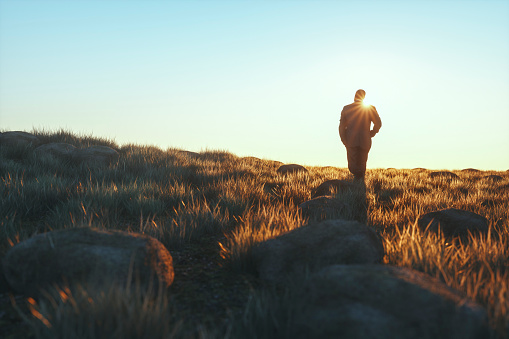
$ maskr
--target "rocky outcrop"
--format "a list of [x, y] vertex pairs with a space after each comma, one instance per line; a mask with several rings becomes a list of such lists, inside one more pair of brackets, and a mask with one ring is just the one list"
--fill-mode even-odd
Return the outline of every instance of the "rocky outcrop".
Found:
[[452, 172], [446, 171], [434, 171], [436, 172], [431, 172], [430, 175], [431, 178], [436, 178], [453, 179], [459, 179], [459, 176]]
[[322, 196], [331, 196], [335, 193], [337, 193], [343, 190], [351, 190], [355, 188], [355, 185], [351, 182], [344, 180], [340, 180], [336, 179], [334, 180], [327, 180], [321, 184], [311, 192], [311, 198], [314, 198]]
[[308, 270], [314, 271], [332, 264], [369, 264], [381, 262], [384, 254], [383, 245], [377, 234], [370, 228], [365, 225], [355, 221], [348, 221], [338, 219], [312, 223], [282, 235], [276, 238], [257, 244], [252, 251], [252, 258], [261, 279], [269, 283], [281, 282], [288, 278], [291, 274], [304, 272]]
[[86, 148], [78, 148], [74, 150], [71, 155], [71, 160], [76, 163], [84, 163], [90, 166], [95, 165], [102, 166], [106, 166], [113, 162], [118, 161], [119, 155], [117, 151], [109, 147], [105, 146], [91, 146]]
[[450, 238], [460, 236], [458, 237], [468, 238], [468, 232], [472, 233], [473, 235], [481, 233], [487, 233], [489, 228], [487, 218], [472, 212], [458, 209], [451, 208], [428, 213], [427, 213], [419, 217], [418, 222], [418, 226], [423, 230], [431, 231], [436, 233], [440, 230], [443, 234], [445, 236]]
[[278, 174], [285, 175], [299, 173], [299, 172], [308, 173], [308, 170], [304, 167], [300, 165], [296, 164], [286, 164], [288, 165], [283, 165], [278, 168], [277, 171]]
[[490, 337], [486, 313], [482, 308], [459, 293], [434, 278], [411, 269], [381, 265], [333, 265], [325, 268], [309, 277], [302, 292], [298, 297], [299, 309], [287, 310], [296, 316], [289, 328], [291, 338], [346, 338], [355, 339], [367, 338], [390, 339], [404, 338], [449, 339], [477, 339]]
[[171, 255], [163, 245], [156, 239], [143, 235], [117, 231], [106, 231], [86, 227], [49, 232], [37, 235], [12, 247], [3, 258], [3, 270], [6, 280], [13, 289], [26, 295], [38, 295], [40, 291], [56, 284], [72, 283], [109, 284], [116, 283], [125, 285], [138, 279], [142, 288], [147, 289], [154, 285], [158, 286], [160, 282], [166, 288], [173, 282], [174, 275]]
[[64, 143], [49, 143], [40, 146], [35, 149], [34, 153], [38, 156], [45, 156], [52, 157], [64, 160], [71, 160], [72, 155], [76, 148], [76, 147], [70, 144]]
[[350, 210], [350, 206], [335, 198], [327, 196], [321, 196], [301, 203], [298, 207], [302, 212], [302, 215], [320, 220], [327, 219], [335, 219], [340, 218], [343, 214], [347, 214]]
[[40, 146], [35, 149], [35, 154], [39, 156], [48, 156], [71, 162], [75, 164], [85, 164], [88, 166], [106, 166], [119, 159], [119, 153], [115, 150], [106, 146], [92, 146], [84, 148], [78, 148], [70, 144], [64, 143], [49, 143]]
[[5, 146], [13, 146], [17, 147], [32, 146], [36, 147], [40, 144], [40, 140], [37, 137], [30, 133], [21, 131], [9, 131], [7, 132], [0, 133], [0, 145]]

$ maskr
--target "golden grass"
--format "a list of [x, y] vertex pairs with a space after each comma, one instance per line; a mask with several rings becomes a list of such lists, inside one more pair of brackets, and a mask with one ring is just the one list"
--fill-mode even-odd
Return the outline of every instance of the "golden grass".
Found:
[[[368, 224], [374, 227], [382, 237], [386, 254], [383, 262], [387, 264], [412, 268], [436, 277], [451, 287], [461, 291], [487, 308], [491, 325], [502, 333], [509, 324], [509, 230], [508, 225], [509, 215], [508, 204], [509, 198], [508, 177], [506, 173], [498, 173], [506, 176], [502, 182], [491, 182], [483, 177], [493, 172], [468, 173], [458, 172], [461, 180], [431, 179], [428, 171], [398, 170], [380, 170], [369, 170], [366, 182], [366, 198], [368, 205]], [[252, 210], [244, 217], [239, 219], [239, 226], [229, 233], [226, 243], [221, 244], [222, 256], [241, 267], [249, 267], [249, 250], [257, 243], [285, 233], [306, 223], [293, 204], [282, 204], [265, 206]], [[471, 236], [469, 241], [449, 241], [440, 235], [422, 232], [415, 223], [421, 214], [444, 208], [458, 208], [474, 212], [487, 217], [490, 222], [490, 233], [486, 236]], [[346, 178], [345, 172], [318, 168], [312, 168], [309, 175], [279, 178], [274, 181], [285, 184], [279, 193], [283, 198], [297, 197], [299, 201], [310, 194], [311, 190], [327, 179]], [[355, 192], [339, 192], [336, 197], [345, 202], [355, 204]]]
[[[161, 240], [171, 252], [209, 235], [225, 235], [218, 248], [226, 266], [234, 267], [239, 274], [244, 270], [250, 271], [250, 251], [254, 244], [275, 237], [307, 223], [296, 206], [311, 197], [311, 191], [325, 180], [351, 178], [347, 169], [332, 167], [308, 167], [309, 173], [284, 176], [275, 173], [280, 163], [252, 158], [240, 158], [227, 152], [213, 151], [191, 154], [174, 149], [163, 150], [153, 147], [130, 145], [119, 147], [107, 140], [98, 140], [98, 144], [106, 144], [120, 150], [119, 162], [103, 169], [89, 169], [85, 167], [66, 167], [48, 160], [40, 161], [25, 150], [21, 153], [5, 149], [1, 149], [0, 222], [4, 236], [0, 245], [4, 253], [13, 242], [21, 241], [38, 232], [87, 224], [108, 228], [117, 228], [147, 233]], [[336, 198], [356, 209], [365, 204], [367, 208], [367, 223], [382, 236], [386, 254], [384, 260], [387, 264], [413, 268], [438, 278], [451, 287], [461, 291], [487, 308], [491, 325], [502, 333], [509, 325], [509, 173], [489, 171], [473, 172], [454, 171], [461, 179], [430, 178], [428, 170], [396, 170], [374, 169], [367, 172], [365, 196], [350, 192], [337, 192]], [[459, 208], [480, 214], [489, 220], [491, 231], [488, 236], [471, 237], [470, 241], [450, 242], [439, 235], [422, 232], [416, 225], [417, 218], [424, 213], [444, 208]], [[46, 141], [93, 145], [94, 138], [78, 137], [63, 131], [56, 134], [37, 132]], [[494, 173], [504, 178], [499, 182], [483, 177]], [[355, 213], [344, 217], [356, 218]]]

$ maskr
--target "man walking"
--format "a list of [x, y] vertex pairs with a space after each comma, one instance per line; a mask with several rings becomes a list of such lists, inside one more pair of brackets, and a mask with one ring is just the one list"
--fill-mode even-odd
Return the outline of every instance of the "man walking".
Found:
[[[376, 135], [381, 127], [381, 120], [375, 107], [371, 105], [365, 105], [363, 102], [366, 94], [364, 90], [360, 89], [355, 93], [354, 103], [344, 106], [341, 115], [339, 129], [339, 134], [342, 142], [345, 146], [347, 151], [348, 167], [351, 173], [359, 180], [364, 180], [368, 155], [371, 145], [371, 138]], [[371, 123], [373, 123], [373, 129], [371, 129]]]

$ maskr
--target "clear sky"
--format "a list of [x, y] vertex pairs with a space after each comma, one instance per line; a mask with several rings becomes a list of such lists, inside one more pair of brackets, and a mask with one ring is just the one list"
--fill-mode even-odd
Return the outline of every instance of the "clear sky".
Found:
[[468, 167], [498, 170], [509, 170], [509, 1], [282, 1], [122, 1], [118, 0], [92, 1], [14, 1], [0, 0], [0, 130], [65, 129], [77, 133], [111, 138], [120, 144], [131, 143], [155, 145], [162, 148], [175, 147], [192, 151], [226, 150], [240, 156], [252, 156], [305, 165], [346, 167], [346, 153], [337, 133], [341, 107], [352, 102], [356, 90], [361, 88], [367, 91], [366, 100], [376, 106], [383, 124], [369, 155], [368, 168], [401, 168], [460, 169]]

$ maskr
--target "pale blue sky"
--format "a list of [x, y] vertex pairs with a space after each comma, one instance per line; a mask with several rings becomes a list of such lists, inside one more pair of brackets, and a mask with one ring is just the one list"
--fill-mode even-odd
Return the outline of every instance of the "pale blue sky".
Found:
[[0, 1], [0, 130], [65, 129], [78, 133], [111, 138], [120, 144], [133, 143], [182, 148], [193, 151], [222, 149], [241, 156], [252, 156], [306, 165], [346, 167], [346, 153], [337, 135], [341, 108], [352, 101], [356, 89], [365, 88], [368, 101], [376, 106], [384, 125], [374, 140], [368, 162], [368, 168], [404, 168], [459, 169], [468, 167], [499, 170], [509, 169], [509, 1], [124, 1]]

